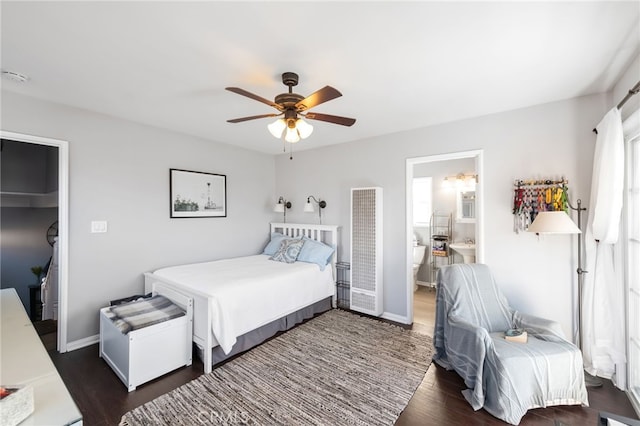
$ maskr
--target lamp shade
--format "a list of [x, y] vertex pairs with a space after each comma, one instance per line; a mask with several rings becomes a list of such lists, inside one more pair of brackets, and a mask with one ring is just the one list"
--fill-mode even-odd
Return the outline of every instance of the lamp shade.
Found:
[[275, 121], [267, 126], [269, 131], [273, 136], [277, 138], [281, 138], [283, 133], [283, 132], [287, 126], [286, 125], [285, 120], [280, 118]]
[[582, 232], [575, 224], [566, 212], [562, 211], [544, 211], [537, 214], [533, 222], [526, 231], [541, 234], [578, 234]]
[[296, 128], [295, 127], [293, 128], [287, 127], [285, 135], [285, 140], [290, 143], [295, 143], [299, 141], [300, 140], [300, 136]]
[[305, 204], [304, 211], [304, 212], [311, 213], [313, 213], [315, 210], [313, 204], [309, 201]]
[[275, 205], [274, 210], [274, 212], [279, 213], [284, 213], [285, 209], [284, 204], [285, 203], [279, 202]]
[[313, 126], [311, 125], [307, 122], [302, 119], [298, 119], [296, 122], [296, 127], [300, 136], [301, 139], [304, 139], [310, 136], [313, 131]]

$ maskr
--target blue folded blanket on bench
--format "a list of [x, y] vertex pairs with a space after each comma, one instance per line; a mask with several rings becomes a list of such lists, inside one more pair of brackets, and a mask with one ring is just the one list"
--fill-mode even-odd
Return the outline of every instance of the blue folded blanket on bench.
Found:
[[106, 315], [123, 334], [127, 334], [131, 331], [174, 319], [185, 315], [185, 311], [164, 296], [159, 295], [145, 299], [113, 306], [106, 310]]

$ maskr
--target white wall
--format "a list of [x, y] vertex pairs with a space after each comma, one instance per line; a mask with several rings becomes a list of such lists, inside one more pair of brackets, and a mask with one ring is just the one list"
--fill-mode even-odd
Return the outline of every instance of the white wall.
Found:
[[[572, 328], [572, 292], [576, 279], [576, 240], [569, 236], [549, 236], [538, 239], [534, 234], [514, 234], [512, 213], [513, 181], [517, 178], [567, 177], [573, 203], [580, 196], [587, 206], [595, 138], [592, 130], [610, 104], [610, 96], [594, 95], [466, 120], [309, 151], [296, 152], [292, 161], [285, 155], [278, 156], [276, 163], [276, 191], [293, 201], [293, 210], [287, 215], [293, 221], [317, 221], [317, 217], [302, 212], [305, 197], [311, 194], [322, 197], [329, 204], [323, 213], [324, 223], [342, 225], [342, 231], [339, 257], [344, 261], [349, 259], [349, 188], [364, 186], [380, 186], [384, 188], [384, 311], [403, 318], [407, 315], [405, 240], [405, 162], [408, 158], [479, 149], [484, 151], [485, 233], [485, 260], [492, 270], [498, 283], [515, 308], [534, 314], [560, 321], [569, 336]], [[310, 139], [299, 143], [312, 144], [314, 138], [321, 137], [323, 128], [319, 125]]]
[[[70, 223], [69, 260], [68, 341], [73, 341], [98, 334], [98, 310], [112, 300], [143, 291], [142, 273], [162, 266], [258, 253], [268, 238], [268, 222], [274, 219], [272, 208], [274, 189], [274, 160], [271, 156], [109, 117], [9, 93], [2, 92], [2, 130], [65, 140], [69, 142], [69, 217]], [[227, 218], [169, 219], [169, 168], [176, 168], [227, 174]], [[90, 234], [91, 220], [108, 220], [108, 232], [104, 234]]]

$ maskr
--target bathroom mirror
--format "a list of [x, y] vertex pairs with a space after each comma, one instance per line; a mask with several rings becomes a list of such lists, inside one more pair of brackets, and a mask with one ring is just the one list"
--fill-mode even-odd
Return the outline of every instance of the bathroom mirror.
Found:
[[460, 189], [456, 191], [457, 204], [456, 221], [463, 223], [474, 223], [476, 218], [475, 209], [476, 194], [474, 190], [470, 190]]

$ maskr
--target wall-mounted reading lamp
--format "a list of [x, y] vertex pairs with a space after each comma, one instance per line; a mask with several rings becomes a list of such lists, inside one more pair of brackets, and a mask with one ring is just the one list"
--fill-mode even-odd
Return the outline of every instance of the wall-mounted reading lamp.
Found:
[[317, 199], [313, 196], [308, 196], [307, 201], [304, 208], [304, 212], [311, 213], [313, 213], [315, 210], [314, 206], [311, 202], [311, 200], [318, 204], [319, 208], [318, 210], [319, 214], [319, 222], [321, 225], [321, 213], [322, 209], [326, 207], [327, 203], [323, 200]]
[[290, 202], [286, 200], [281, 196], [280, 196], [277, 203], [274, 207], [274, 212], [279, 213], [283, 213], [283, 223], [286, 223], [286, 210], [291, 208], [292, 206], [291, 202]]

